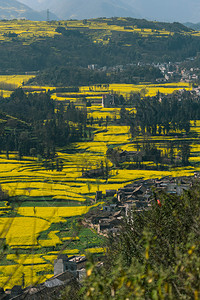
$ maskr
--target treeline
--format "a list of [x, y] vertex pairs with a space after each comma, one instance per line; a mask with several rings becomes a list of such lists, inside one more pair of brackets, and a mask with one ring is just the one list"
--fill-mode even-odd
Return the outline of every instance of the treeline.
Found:
[[[111, 149], [108, 155], [113, 164], [123, 166], [123, 159], [131, 164], [126, 164], [126, 168], [133, 169], [146, 169], [167, 170], [171, 167], [176, 167], [185, 166], [190, 164], [189, 157], [190, 159], [191, 139], [186, 140], [185, 137], [195, 138], [198, 136], [197, 132], [191, 131], [191, 120], [193, 120], [195, 125], [197, 120], [200, 120], [200, 97], [196, 93], [185, 91], [177, 91], [169, 95], [160, 94], [159, 91], [155, 97], [144, 97], [145, 91], [142, 96], [139, 93], [130, 95], [130, 98], [121, 102], [120, 119], [115, 121], [120, 124], [125, 124], [130, 127], [130, 133], [132, 137], [143, 136], [143, 139], [140, 143], [136, 142], [137, 150], [131, 157], [125, 158], [120, 156], [120, 151]], [[150, 135], [154, 136], [159, 135], [177, 137], [171, 141], [166, 141], [162, 146], [162, 151], [152, 140], [148, 139]], [[156, 166], [146, 166], [145, 161], [153, 161]], [[130, 106], [135, 107], [136, 111], [134, 112], [126, 109], [127, 104]]]
[[69, 66], [65, 67], [58, 67], [52, 68], [42, 72], [34, 78], [30, 79], [28, 83], [28, 84], [39, 85], [60, 86], [75, 86], [88, 85], [98, 83], [107, 83], [109, 82], [109, 78], [106, 73], [107, 72], [103, 72], [92, 70], [85, 68], [73, 66]]
[[[118, 167], [123, 168], [134, 170], [134, 169], [159, 170], [168, 170], [172, 167], [177, 167], [186, 166], [190, 164], [189, 160], [190, 156], [191, 142], [189, 141], [179, 139], [172, 141], [166, 142], [162, 147], [164, 148], [160, 149], [155, 143], [148, 139], [144, 140], [139, 143], [136, 143], [137, 151], [136, 151], [129, 155], [124, 154], [120, 149], [115, 149], [109, 148], [106, 153], [107, 157], [113, 164], [113, 165]], [[154, 162], [154, 165], [149, 165], [145, 162], [150, 162]], [[126, 162], [125, 166], [122, 164]]]
[[[12, 38], [11, 42], [0, 41], [0, 50], [1, 54], [0, 58], [1, 72], [13, 73], [20, 72], [44, 70], [53, 66], [65, 66], [69, 65], [86, 67], [90, 64], [94, 63], [103, 66], [113, 66], [141, 62], [158, 62], [181, 61], [188, 57], [195, 57], [200, 47], [200, 37], [182, 33], [188, 33], [189, 29], [177, 23], [169, 24], [144, 21], [143, 27], [154, 30], [166, 28], [166, 30], [171, 30], [174, 34], [169, 36], [155, 35], [142, 36], [141, 34], [123, 31], [112, 31], [111, 36], [105, 34], [104, 38], [106, 42], [94, 43], [94, 37], [102, 38], [101, 33], [97, 30], [84, 30], [83, 28], [67, 29], [58, 25], [58, 30], [61, 34], [57, 35], [52, 38], [48, 37], [40, 40], [32, 40], [28, 45], [24, 43], [23, 39], [17, 36]], [[140, 20], [130, 19], [126, 22], [118, 19], [112, 19], [107, 23], [118, 24], [128, 26], [135, 26], [137, 22], [139, 29], [142, 25]]]
[[[118, 18], [114, 17], [107, 20], [107, 22], [108, 25], [116, 25], [128, 27], [133, 26], [131, 27], [135, 26], [139, 28], [147, 28], [155, 30], [162, 30], [178, 32], [183, 32], [181, 31], [189, 32], [193, 31], [192, 29], [178, 22], [169, 23], [165, 22], [154, 22], [148, 21], [145, 19], [137, 19], [128, 17], [126, 18]], [[105, 22], [105, 19], [103, 18], [97, 18], [99, 19], [95, 19], [99, 22]]]
[[154, 135], [169, 134], [169, 132], [178, 134], [178, 132], [184, 130], [187, 135], [190, 131], [190, 120], [200, 120], [200, 97], [190, 92], [185, 91], [181, 92], [175, 92], [170, 95], [162, 95], [158, 92], [155, 97], [147, 97], [143, 98], [137, 94], [135, 100], [133, 95], [131, 96], [131, 100], [134, 104], [136, 108], [136, 113], [131, 114], [124, 108], [120, 111], [122, 123], [125, 119], [127, 123], [131, 127], [130, 129], [132, 136], [137, 135], [139, 131], [143, 134], [147, 133]]
[[0, 109], [4, 122], [1, 123], [0, 130], [0, 150], [6, 151], [9, 158], [9, 151], [18, 151], [20, 159], [22, 155], [30, 155], [35, 156], [39, 155], [46, 158], [51, 158], [55, 156], [55, 147], [61, 147], [85, 137], [86, 131], [87, 111], [84, 109], [78, 109], [73, 104], [69, 104], [66, 110], [64, 108], [62, 104], [55, 106], [48, 93], [30, 94], [26, 95], [20, 87], [8, 99], [0, 98]]
[[98, 84], [125, 83], [135, 84], [143, 81], [146, 82], [155, 82], [156, 78], [161, 78], [164, 76], [159, 69], [151, 66], [128, 66], [121, 70], [117, 67], [115, 71], [102, 71], [92, 70], [85, 68], [79, 67], [70, 66], [66, 67], [56, 67], [42, 72], [34, 78], [29, 80], [28, 84], [40, 85], [59, 86], [76, 86]]

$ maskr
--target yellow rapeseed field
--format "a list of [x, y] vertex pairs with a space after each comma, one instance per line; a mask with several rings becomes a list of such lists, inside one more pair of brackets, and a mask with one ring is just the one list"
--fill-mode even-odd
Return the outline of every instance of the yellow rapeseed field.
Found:
[[153, 84], [141, 84], [137, 85], [131, 84], [111, 84], [107, 86], [101, 86], [97, 85], [91, 86], [84, 86], [80, 87], [80, 91], [83, 92], [91, 91], [98, 92], [99, 90], [104, 91], [116, 92], [121, 94], [125, 96], [127, 96], [131, 93], [138, 93], [142, 92], [143, 95], [143, 92], [145, 96], [154, 96], [156, 95], [158, 91], [165, 94], [170, 94], [177, 90], [183, 89], [188, 90], [192, 90], [192, 87], [190, 83], [180, 82], [178, 83], [173, 83]]
[[22, 85], [23, 82], [24, 84], [30, 79], [36, 76], [30, 75], [0, 75], [0, 83], [5, 83], [15, 85], [17, 87]]
[[[46, 264], [48, 263], [44, 264], [39, 264], [25, 265], [25, 266], [21, 264], [3, 266], [0, 266], [0, 286], [6, 288], [11, 288], [15, 285], [22, 285], [23, 281], [23, 276], [24, 278], [25, 287], [31, 284], [34, 285], [41, 283], [45, 280], [51, 277], [52, 277], [53, 268], [52, 264]], [[45, 275], [41, 275], [42, 272], [45, 272]]]
[[62, 242], [56, 234], [57, 233], [60, 231], [51, 231], [48, 235], [48, 239], [46, 240], [39, 239], [41, 240], [39, 240], [39, 244], [43, 247], [47, 247], [56, 246], [58, 244], [62, 244]]
[[32, 246], [37, 245], [37, 238], [39, 235], [39, 233], [49, 228], [50, 224], [47, 220], [40, 218], [36, 218], [34, 212], [33, 213], [33, 217], [24, 217], [0, 218], [0, 238], [5, 238], [7, 244], [13, 247], [24, 245], [31, 247]]
[[19, 207], [17, 211], [21, 216], [28, 217], [34, 217], [44, 219], [50, 226], [50, 223], [65, 222], [64, 218], [69, 217], [82, 215], [88, 212], [92, 206], [78, 206], [74, 207], [25, 207]]
[[[10, 195], [33, 197], [32, 206], [23, 206], [16, 208], [16, 217], [7, 217], [5, 213], [10, 211], [10, 205], [2, 204], [1, 210], [6, 209], [4, 216], [0, 218], [0, 238], [5, 238], [7, 243], [10, 247], [18, 250], [22, 248], [28, 251], [34, 249], [39, 250], [46, 247], [54, 247], [68, 243], [78, 241], [80, 237], [60, 236], [58, 231], [49, 229], [53, 223], [65, 222], [67, 217], [79, 216], [87, 212], [93, 205], [96, 191], [105, 192], [110, 189], [118, 189], [138, 178], [144, 179], [167, 176], [191, 175], [198, 169], [192, 166], [166, 171], [136, 170], [122, 170], [114, 168], [110, 173], [108, 180], [83, 178], [82, 171], [96, 168], [106, 161], [106, 152], [109, 146], [129, 151], [137, 149], [136, 143], [142, 144], [143, 138], [139, 136], [132, 142], [128, 126], [115, 126], [109, 124], [105, 128], [105, 120], [103, 126], [95, 125], [94, 140], [75, 143], [71, 146], [77, 152], [72, 154], [61, 150], [57, 151], [58, 156], [63, 162], [63, 168], [61, 172], [46, 170], [36, 158], [24, 157], [20, 162], [17, 158], [16, 153], [9, 153], [9, 161], [4, 153], [0, 153], [0, 183], [3, 189], [8, 191]], [[52, 275], [52, 263], [60, 252], [55, 250], [44, 254], [22, 255], [17, 256], [11, 253], [7, 258], [12, 264], [0, 269], [0, 285], [8, 288], [16, 284], [20, 284], [24, 273], [26, 284], [40, 282]], [[158, 90], [170, 93], [174, 90], [183, 88], [190, 89], [190, 85], [183, 83], [163, 85], [110, 85], [108, 88], [124, 94], [140, 91], [145, 88], [148, 95], [154, 95]], [[107, 109], [97, 105], [90, 107], [87, 114], [95, 119], [108, 116], [112, 119], [120, 117], [120, 109]], [[199, 162], [200, 145], [194, 142], [191, 148], [192, 155], [190, 159], [193, 162]], [[148, 139], [154, 141], [159, 149], [164, 149], [162, 136], [148, 137]], [[69, 255], [80, 254], [80, 249], [66, 249], [61, 252]], [[106, 249], [94, 247], [86, 249], [93, 253], [103, 253]], [[193, 131], [200, 132], [200, 122], [191, 122]], [[93, 87], [81, 87], [81, 93], [94, 93]], [[79, 206], [68, 206], [70, 201], [77, 201]], [[165, 141], [174, 141], [175, 137], [165, 137]], [[48, 234], [43, 238], [39, 235], [48, 229]], [[34, 201], [41, 201], [41, 206], [33, 205]], [[94, 89], [96, 93], [103, 93], [98, 91], [97, 85]], [[42, 276], [37, 275], [44, 271], [46, 275]], [[88, 206], [84, 203], [86, 199], [90, 202]], [[48, 90], [54, 87], [40, 87]], [[154, 165], [150, 160], [146, 165]], [[20, 78], [17, 84], [21, 85]], [[109, 160], [109, 166], [113, 166]], [[10, 277], [13, 271], [14, 277]], [[47, 200], [51, 198], [51, 203]], [[59, 207], [56, 206], [59, 201]]]

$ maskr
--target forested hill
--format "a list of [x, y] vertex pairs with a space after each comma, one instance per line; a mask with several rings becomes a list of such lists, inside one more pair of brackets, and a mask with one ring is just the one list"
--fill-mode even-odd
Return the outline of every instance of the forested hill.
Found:
[[122, 18], [117, 18], [107, 19], [101, 18], [81, 21], [74, 20], [59, 22], [54, 21], [50, 22], [32, 22], [23, 20], [5, 21], [0, 22], [1, 29], [0, 38], [0, 57], [1, 73], [7, 73], [42, 70], [47, 68], [65, 66], [69, 65], [86, 67], [90, 64], [97, 64], [101, 66], [108, 66], [141, 62], [181, 61], [188, 57], [195, 56], [199, 50], [200, 46], [200, 33], [186, 27], [179, 23], [172, 23], [150, 22], [142, 19]]

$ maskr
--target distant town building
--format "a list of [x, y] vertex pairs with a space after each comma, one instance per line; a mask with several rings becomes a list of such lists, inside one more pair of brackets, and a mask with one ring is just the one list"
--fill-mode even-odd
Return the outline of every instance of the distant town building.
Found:
[[98, 67], [98, 65], [96, 64], [90, 64], [92, 65], [88, 65], [88, 69], [93, 70], [97, 69]]

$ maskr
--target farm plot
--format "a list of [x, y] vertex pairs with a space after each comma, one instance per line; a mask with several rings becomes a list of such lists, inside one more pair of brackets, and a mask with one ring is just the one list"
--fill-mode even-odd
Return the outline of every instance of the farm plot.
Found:
[[0, 75], [0, 96], [3, 97], [10, 97], [11, 93], [17, 88], [25, 84], [30, 79], [34, 77], [35, 76], [29, 75]]
[[137, 85], [131, 84], [111, 84], [103, 86], [96, 85], [92, 86], [84, 86], [80, 87], [80, 91], [83, 92], [92, 91], [97, 92], [101, 91], [102, 92], [108, 91], [106, 92], [116, 92], [121, 94], [126, 97], [127, 96], [131, 94], [129, 93], [140, 93], [145, 96], [155, 96], [159, 90], [160, 93], [166, 94], [170, 94], [177, 90], [183, 89], [188, 90], [192, 90], [192, 87], [190, 83], [186, 83], [180, 82], [181, 83], [176, 83], [156, 84], [141, 84]]
[[[87, 31], [92, 38], [94, 43], [99, 43], [108, 44], [114, 32], [129, 33], [135, 33], [140, 35], [144, 37], [152, 36], [159, 37], [167, 37], [175, 33], [168, 31], [164, 29], [156, 30], [148, 28], [140, 28], [136, 26], [124, 26], [123, 22], [117, 25], [113, 24], [109, 24], [112, 19], [104, 19], [98, 20], [90, 19], [92, 20], [87, 20], [87, 22], [79, 20], [72, 20], [55, 22], [43, 22], [24, 20], [9, 20], [9, 27], [7, 21], [1, 21], [0, 27], [1, 31], [0, 38], [1, 41], [11, 41], [13, 34], [17, 35], [17, 39], [25, 45], [29, 45], [31, 42], [43, 39], [48, 37], [52, 38], [55, 36], [60, 34], [56, 30], [59, 25], [65, 28], [65, 30], [78, 30], [81, 32]], [[118, 21], [124, 21], [124, 18], [118, 18]], [[194, 35], [198, 35], [198, 31], [191, 33]], [[128, 47], [128, 44], [123, 45]]]
[[[5, 239], [10, 248], [9, 253], [6, 257], [6, 264], [0, 267], [0, 284], [5, 288], [11, 288], [15, 284], [22, 285], [22, 277], [25, 282], [25, 285], [36, 284], [45, 280], [52, 276], [53, 272], [53, 262], [59, 253], [64, 253], [68, 255], [78, 254], [89, 246], [88, 251], [94, 252], [99, 253], [104, 251], [100, 246], [102, 243], [96, 234], [89, 229], [85, 229], [79, 232], [79, 237], [73, 236], [75, 230], [68, 225], [70, 231], [51, 230], [51, 226], [55, 227], [55, 224], [61, 222], [67, 226], [65, 218], [71, 219], [72, 217], [76, 217], [86, 213], [92, 206], [82, 206], [80, 207], [26, 207], [19, 207], [16, 212], [16, 216], [10, 217], [0, 218], [0, 239]], [[59, 251], [51, 251], [56, 248], [59, 248]], [[27, 254], [21, 254], [22, 253], [27, 252]], [[46, 235], [43, 234], [47, 231]]]
[[[61, 92], [52, 94], [52, 98], [56, 101], [66, 102], [67, 101], [73, 102], [77, 106], [85, 106], [84, 100], [90, 100], [92, 104], [92, 108], [88, 108], [89, 116], [93, 116], [94, 119], [108, 116], [114, 118], [115, 114], [117, 118], [119, 116], [118, 111], [120, 110], [116, 108], [114, 114], [112, 113], [112, 109], [105, 109], [101, 107], [101, 103], [102, 95], [115, 92], [116, 93], [121, 93], [124, 97], [128, 97], [131, 93], [140, 93], [144, 96], [155, 96], [159, 90], [159, 92], [165, 94], [170, 94], [181, 89], [192, 90], [192, 87], [190, 83], [178, 82], [180, 83], [149, 84], [149, 83], [134, 85], [136, 84], [99, 84], [88, 86], [79, 86], [79, 92]], [[39, 86], [41, 87], [33, 86], [24, 86], [24, 90], [29, 90], [36, 91], [39, 89], [44, 91], [53, 90], [56, 88], [52, 87]]]
[[[15, 153], [10, 153], [8, 160], [5, 153], [0, 153], [0, 183], [3, 189], [8, 191], [11, 196], [18, 196], [21, 200], [19, 207], [15, 207], [15, 215], [13, 215], [9, 204], [2, 203], [0, 223], [0, 238], [4, 238], [10, 249], [7, 258], [7, 265], [0, 268], [0, 284], [8, 288], [16, 284], [21, 284], [22, 276], [25, 276], [25, 285], [42, 281], [52, 276], [53, 266], [53, 261], [61, 251], [68, 255], [83, 254], [85, 249], [93, 253], [103, 253], [102, 244], [95, 233], [87, 229], [74, 233], [72, 224], [70, 220], [76, 222], [76, 218], [87, 212], [90, 208], [94, 207], [95, 195], [98, 190], [104, 192], [109, 189], [117, 189], [139, 178], [144, 179], [167, 176], [193, 175], [194, 171], [200, 170], [199, 165], [192, 165], [185, 168], [179, 168], [167, 171], [118, 169], [114, 167], [110, 172], [108, 180], [95, 178], [83, 178], [83, 170], [97, 169], [101, 164], [106, 162], [106, 152], [108, 148], [120, 148], [128, 151], [137, 150], [137, 145], [141, 146], [143, 141], [142, 137], [131, 140], [128, 126], [118, 126], [114, 120], [115, 115], [117, 120], [120, 114], [119, 109], [104, 109], [99, 106], [92, 106], [89, 110], [89, 117], [93, 116], [95, 124], [94, 138], [93, 140], [76, 143], [64, 149], [57, 149], [58, 158], [63, 161], [63, 170], [58, 172], [46, 169], [36, 158], [24, 157], [19, 161]], [[167, 141], [173, 141], [173, 137], [152, 136], [147, 138], [153, 142], [161, 149], [165, 149]], [[191, 146], [191, 161], [199, 163], [200, 147], [197, 140], [193, 139]], [[105, 120], [107, 115], [111, 120], [106, 127], [104, 121], [102, 126], [96, 125], [97, 121], [101, 117]], [[200, 132], [199, 122], [191, 122], [193, 131]], [[11, 271], [18, 276], [17, 280], [10, 277]], [[23, 254], [32, 251], [32, 256]], [[149, 161], [145, 163], [150, 165], [154, 162]], [[14, 256], [17, 249], [19, 256]], [[107, 166], [112, 167], [110, 160]]]

